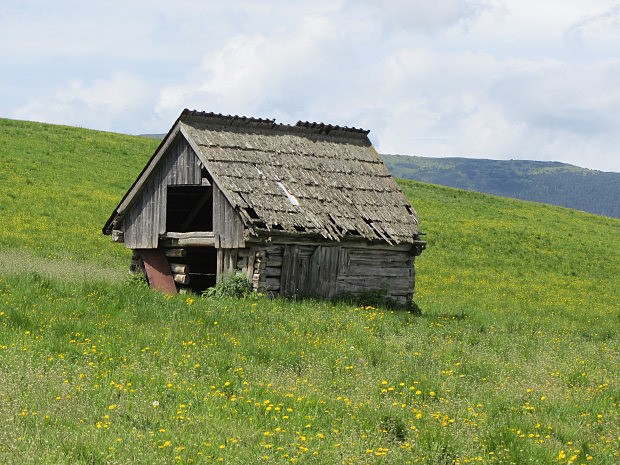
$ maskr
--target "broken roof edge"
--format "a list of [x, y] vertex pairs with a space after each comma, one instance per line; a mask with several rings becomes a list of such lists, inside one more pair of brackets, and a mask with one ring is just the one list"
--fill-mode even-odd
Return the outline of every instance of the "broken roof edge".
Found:
[[281, 130], [302, 135], [313, 135], [332, 136], [361, 141], [371, 145], [368, 135], [370, 131], [365, 129], [321, 123], [304, 121], [299, 121], [294, 125], [279, 123], [274, 119], [259, 118], [234, 115], [225, 115], [220, 113], [206, 112], [194, 110], [184, 109], [177, 121], [180, 121], [190, 125], [193, 122], [202, 123], [209, 126], [224, 127], [232, 127], [240, 129], [253, 129]]
[[[276, 124], [274, 120], [268, 119], [225, 115], [185, 109], [177, 119], [127, 191], [106, 222], [102, 229], [103, 234], [110, 235], [119, 221], [121, 221], [141, 190], [144, 184], [167, 151], [171, 143], [179, 136], [183, 137], [191, 147], [203, 166], [209, 171], [214, 181], [226, 199], [240, 216], [245, 226], [251, 229], [253, 225], [249, 218], [245, 218], [239, 211], [244, 207], [236, 202], [234, 196], [225, 188], [218, 175], [202, 152], [203, 147], [199, 147], [183, 125], [193, 126], [190, 122], [195, 121], [221, 128], [229, 126], [244, 128], [260, 127], [266, 130], [272, 130], [280, 128], [287, 132], [322, 135], [329, 137], [334, 135], [362, 141], [371, 148], [377, 159], [382, 161], [367, 137], [368, 131], [361, 129], [326, 125], [322, 123], [298, 122], [296, 126]], [[330, 231], [325, 230], [326, 236], [320, 233], [324, 238], [332, 235]], [[402, 190], [398, 189], [402, 195]]]
[[248, 229], [249, 235], [244, 239], [248, 242], [276, 239], [290, 240], [294, 242], [306, 241], [315, 242], [341, 243], [345, 244], [352, 243], [362, 243], [368, 245], [382, 245], [389, 248], [405, 248], [415, 246], [426, 245], [426, 241], [420, 240], [420, 233], [414, 235], [410, 237], [393, 238], [389, 241], [376, 236], [372, 237], [352, 234], [326, 235], [318, 231], [305, 231], [303, 232], [270, 228], [255, 228], [251, 230]]

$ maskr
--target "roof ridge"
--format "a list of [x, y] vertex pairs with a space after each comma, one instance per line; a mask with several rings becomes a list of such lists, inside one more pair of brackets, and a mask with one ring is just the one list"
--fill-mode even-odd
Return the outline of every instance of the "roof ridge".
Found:
[[295, 125], [280, 123], [276, 123], [275, 119], [250, 117], [237, 115], [226, 115], [219, 113], [201, 111], [184, 109], [179, 118], [179, 121], [188, 122], [191, 120], [199, 120], [207, 123], [233, 127], [263, 127], [271, 129], [278, 128], [313, 134], [319, 134], [337, 136], [349, 138], [360, 138], [365, 140], [370, 131], [359, 128], [328, 124], [320, 122], [298, 121]]
[[226, 115], [219, 113], [201, 111], [184, 109], [179, 118], [181, 120], [185, 120], [193, 118], [208, 119], [212, 119], [220, 122], [225, 125], [235, 125], [252, 123], [256, 124], [257, 123], [262, 125], [275, 126], [275, 119], [271, 119], [251, 117], [236, 115]]
[[358, 133], [359, 134], [367, 135], [371, 131], [360, 128], [335, 125], [322, 123], [303, 121], [298, 121], [295, 126], [298, 127], [303, 127], [308, 129], [312, 129], [316, 130], [320, 133], [322, 132], [327, 134], [333, 131], [342, 132]]

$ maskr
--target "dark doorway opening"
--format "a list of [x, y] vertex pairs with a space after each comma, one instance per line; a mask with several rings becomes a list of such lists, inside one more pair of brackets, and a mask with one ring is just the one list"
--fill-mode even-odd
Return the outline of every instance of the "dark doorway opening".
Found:
[[213, 231], [213, 192], [211, 186], [168, 186], [167, 191], [166, 222], [166, 231], [173, 232], [208, 231]]
[[215, 287], [217, 275], [217, 250], [212, 247], [186, 247], [184, 256], [181, 257], [169, 258], [169, 262], [172, 269], [183, 269], [184, 283], [177, 282], [178, 289], [186, 289], [197, 293], [201, 293], [211, 287]]
[[189, 286], [192, 291], [197, 292], [202, 292], [216, 285], [217, 259], [217, 252], [215, 248], [207, 247], [196, 247], [187, 249], [187, 262], [189, 266], [189, 273], [190, 279]]

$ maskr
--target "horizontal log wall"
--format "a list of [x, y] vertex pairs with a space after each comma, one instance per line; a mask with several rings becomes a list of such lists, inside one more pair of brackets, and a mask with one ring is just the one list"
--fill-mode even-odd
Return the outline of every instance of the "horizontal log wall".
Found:
[[236, 250], [236, 270], [245, 274], [251, 283], [254, 290], [272, 295], [278, 294], [280, 289], [280, 281], [282, 258], [282, 246], [253, 246]]
[[347, 262], [349, 266], [341, 267], [337, 280], [339, 294], [347, 293], [358, 294], [362, 292], [385, 290], [388, 297], [404, 305], [410, 303], [413, 296], [415, 273], [413, 253], [409, 252], [382, 249], [360, 248], [346, 249], [348, 255]]
[[[332, 298], [345, 294], [357, 294], [369, 291], [386, 291], [386, 296], [404, 305], [410, 303], [413, 295], [415, 273], [413, 253], [403, 248], [385, 246], [375, 248], [360, 244], [342, 244], [336, 245], [314, 244], [293, 244], [287, 243], [262, 247], [258, 246], [247, 249], [239, 256], [237, 267], [250, 275], [255, 289], [261, 292], [291, 296], [316, 296]], [[254, 264], [250, 266], [249, 257], [253, 257]]]

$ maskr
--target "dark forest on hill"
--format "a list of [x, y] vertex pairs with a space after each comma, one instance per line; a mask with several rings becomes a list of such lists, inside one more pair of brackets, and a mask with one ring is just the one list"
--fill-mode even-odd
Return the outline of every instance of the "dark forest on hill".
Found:
[[540, 202], [616, 218], [620, 218], [620, 173], [596, 171], [558, 162], [531, 161], [525, 160], [497, 160], [462, 158], [433, 158], [427, 157], [383, 154], [382, 157], [391, 174], [396, 177], [414, 180], [518, 199]]

